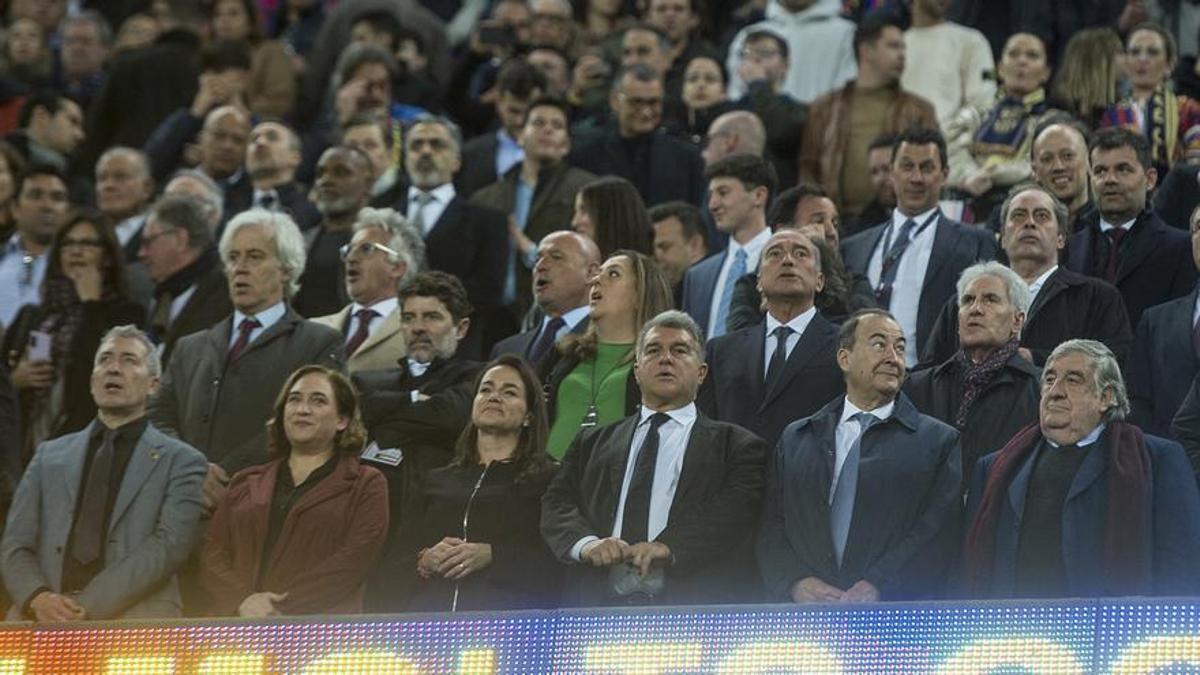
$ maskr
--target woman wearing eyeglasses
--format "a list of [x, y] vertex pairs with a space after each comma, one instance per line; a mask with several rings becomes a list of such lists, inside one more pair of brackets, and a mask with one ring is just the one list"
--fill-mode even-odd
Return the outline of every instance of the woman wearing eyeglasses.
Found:
[[90, 391], [91, 362], [103, 334], [114, 326], [127, 324], [144, 325], [145, 309], [129, 297], [122, 274], [123, 260], [121, 247], [111, 226], [100, 213], [83, 209], [72, 214], [54, 237], [49, 253], [47, 270], [42, 285], [42, 303], [23, 306], [4, 335], [4, 350], [10, 367], [12, 380], [21, 400], [22, 460], [27, 459], [39, 442], [83, 428], [97, 413]]

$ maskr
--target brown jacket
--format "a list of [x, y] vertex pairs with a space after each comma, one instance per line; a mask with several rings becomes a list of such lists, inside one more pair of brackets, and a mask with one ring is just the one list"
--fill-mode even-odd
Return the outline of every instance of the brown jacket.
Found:
[[[823, 187], [834, 202], [841, 205], [840, 181], [845, 153], [849, 144], [850, 124], [850, 107], [853, 103], [854, 81], [840, 89], [824, 95], [812, 104], [798, 160], [799, 180], [817, 183]], [[937, 117], [933, 106], [923, 98], [896, 87], [897, 97], [892, 105], [883, 130], [884, 134], [895, 134], [912, 127], [939, 129]]]
[[260, 591], [287, 593], [286, 599], [275, 605], [283, 615], [361, 613], [364, 583], [382, 548], [388, 528], [388, 498], [385, 478], [376, 468], [360, 465], [356, 457], [344, 456], [331, 473], [300, 497], [287, 515], [259, 583], [255, 582], [262, 562], [278, 468], [283, 460], [248, 468], [233, 477], [227, 493], [214, 514], [201, 550], [204, 585], [210, 595], [213, 614], [234, 616], [245, 597]]

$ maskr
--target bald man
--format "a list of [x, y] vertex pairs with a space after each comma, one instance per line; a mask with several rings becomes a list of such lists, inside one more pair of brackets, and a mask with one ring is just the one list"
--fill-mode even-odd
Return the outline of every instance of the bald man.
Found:
[[719, 116], [710, 124], [707, 134], [707, 143], [702, 153], [706, 167], [728, 156], [735, 154], [751, 154], [762, 157], [766, 143], [766, 132], [762, 121], [755, 113], [740, 110], [726, 113]]
[[124, 249], [126, 261], [136, 260], [140, 241], [140, 234], [146, 220], [146, 210], [153, 195], [155, 186], [150, 174], [150, 167], [145, 155], [140, 150], [117, 145], [103, 153], [95, 166], [95, 194], [97, 207], [115, 226], [115, 233]]
[[238, 186], [238, 190], [225, 196], [231, 215], [255, 207], [290, 214], [304, 232], [320, 224], [322, 214], [309, 199], [307, 186], [294, 179], [301, 160], [301, 140], [291, 127], [278, 120], [266, 120], [252, 127], [245, 150], [244, 167], [250, 182]]

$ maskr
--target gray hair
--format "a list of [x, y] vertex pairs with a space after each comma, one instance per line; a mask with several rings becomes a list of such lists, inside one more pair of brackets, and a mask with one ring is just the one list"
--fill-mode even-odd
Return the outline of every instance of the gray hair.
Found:
[[988, 261], [973, 265], [965, 269], [961, 274], [956, 286], [957, 302], [960, 309], [963, 305], [963, 298], [970, 285], [982, 277], [994, 277], [1003, 282], [1006, 287], [1010, 305], [1023, 314], [1027, 314], [1032, 301], [1029, 288], [1022, 278], [1011, 269], [996, 261]]
[[196, 250], [205, 250], [213, 243], [213, 234], [208, 217], [207, 204], [201, 199], [185, 194], [166, 195], [151, 207], [150, 216], [161, 226], [171, 229], [178, 229], [187, 232], [189, 240], [189, 248]]
[[399, 254], [398, 258], [389, 254], [389, 260], [394, 264], [402, 262], [406, 265], [406, 271], [400, 282], [401, 286], [409, 281], [425, 267], [425, 244], [420, 234], [404, 215], [391, 208], [378, 208], [365, 207], [358, 212], [353, 228], [354, 232], [373, 229], [384, 231], [389, 235], [388, 246]]
[[118, 338], [131, 338], [141, 343], [145, 350], [144, 362], [151, 377], [159, 377], [162, 371], [161, 360], [157, 348], [145, 333], [134, 325], [126, 324], [113, 327], [103, 335], [93, 361], [94, 367], [98, 362], [98, 358], [104, 344]]
[[1113, 393], [1113, 404], [1104, 412], [1103, 419], [1106, 423], [1125, 419], [1130, 414], [1130, 404], [1126, 388], [1117, 359], [1111, 350], [1099, 341], [1083, 339], [1073, 339], [1064, 342], [1054, 349], [1046, 361], [1043, 372], [1043, 383], [1046, 372], [1057, 358], [1069, 354], [1079, 354], [1089, 358], [1093, 367], [1093, 382], [1096, 393], [1100, 395], [1107, 389]]
[[635, 352], [639, 360], [642, 355], [648, 333], [655, 328], [677, 329], [687, 332], [695, 343], [697, 348], [697, 358], [700, 364], [705, 363], [705, 345], [703, 331], [691, 316], [681, 311], [672, 309], [664, 311], [653, 317], [646, 322], [639, 333], [636, 341]]
[[89, 23], [95, 26], [100, 43], [107, 47], [112, 45], [114, 36], [112, 27], [108, 20], [98, 10], [86, 9], [66, 16], [60, 22], [58, 28], [59, 35], [63, 35], [70, 25], [78, 23]]
[[227, 264], [233, 236], [244, 227], [258, 226], [264, 229], [273, 239], [281, 266], [287, 272], [289, 277], [284, 290], [285, 297], [290, 298], [299, 290], [301, 275], [305, 267], [307, 254], [303, 236], [293, 219], [285, 213], [274, 212], [259, 208], [253, 208], [239, 214], [229, 221], [220, 240], [219, 248], [222, 261]]
[[[461, 155], [461, 151], [463, 143], [463, 136], [460, 127], [454, 122], [447, 117], [430, 113], [423, 113], [414, 117], [406, 127], [409, 132], [418, 125], [425, 124], [430, 124], [439, 125], [445, 128], [448, 132], [452, 141], [455, 145], [455, 153]], [[407, 147], [407, 135], [406, 137], [406, 149]]]
[[214, 180], [201, 171], [194, 169], [183, 169], [175, 172], [165, 186], [164, 194], [175, 194], [170, 192], [170, 185], [178, 179], [187, 179], [195, 181], [202, 186], [206, 194], [202, 197], [196, 197], [204, 203], [206, 209], [206, 217], [209, 221], [214, 232], [217, 225], [219, 225], [224, 215], [224, 197], [221, 189]]
[[1034, 191], [1045, 195], [1050, 199], [1053, 211], [1059, 231], [1065, 238], [1070, 235], [1069, 229], [1070, 217], [1069, 208], [1050, 190], [1036, 182], [1025, 182], [1011, 188], [1001, 206], [1000, 215], [1000, 226], [1002, 232], [1007, 223], [1011, 205], [1017, 196], [1028, 191]]
[[384, 65], [388, 71], [390, 79], [394, 80], [399, 75], [399, 67], [395, 56], [382, 47], [374, 44], [366, 43], [351, 43], [344, 48], [336, 62], [332, 90], [335, 92], [352, 77], [355, 72], [364, 64], [377, 63]]
[[96, 168], [98, 171], [100, 165], [108, 159], [118, 155], [124, 155], [132, 159], [136, 165], [138, 170], [141, 174], [140, 178], [147, 179], [152, 177], [151, 167], [147, 155], [142, 151], [133, 147], [123, 146], [115, 146], [109, 148], [101, 154], [96, 163]]

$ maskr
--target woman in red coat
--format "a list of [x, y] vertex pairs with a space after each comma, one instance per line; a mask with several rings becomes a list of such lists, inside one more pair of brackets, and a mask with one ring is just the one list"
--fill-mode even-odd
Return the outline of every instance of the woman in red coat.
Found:
[[388, 527], [388, 504], [385, 478], [376, 469], [360, 465], [357, 459], [365, 438], [354, 388], [342, 374], [321, 366], [304, 366], [291, 375], [280, 393], [268, 431], [273, 462], [245, 469], [233, 478], [209, 526], [202, 552], [204, 582], [214, 615], [253, 617], [322, 613], [340, 614], [361, 612], [364, 581], [380, 553]]

